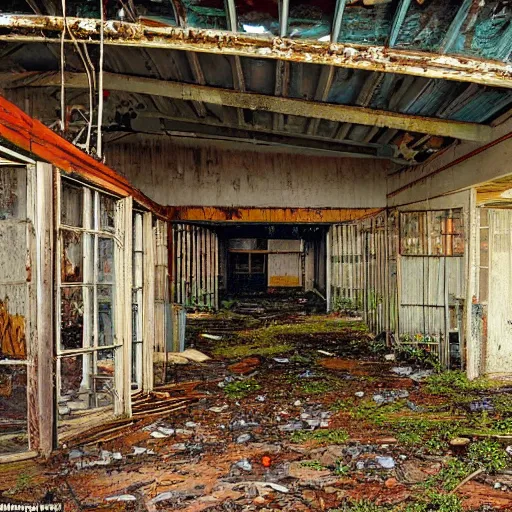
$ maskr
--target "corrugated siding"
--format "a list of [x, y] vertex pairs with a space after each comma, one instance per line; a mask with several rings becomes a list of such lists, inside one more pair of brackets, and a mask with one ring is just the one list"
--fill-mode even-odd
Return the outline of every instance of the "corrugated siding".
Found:
[[503, 210], [489, 209], [488, 213], [489, 217], [489, 292], [488, 315], [488, 334], [485, 355], [485, 372], [490, 374], [499, 373], [510, 373], [512, 366], [512, 210]]
[[206, 227], [183, 224], [174, 224], [173, 231], [173, 301], [184, 306], [204, 307], [218, 309], [218, 239], [216, 233]]

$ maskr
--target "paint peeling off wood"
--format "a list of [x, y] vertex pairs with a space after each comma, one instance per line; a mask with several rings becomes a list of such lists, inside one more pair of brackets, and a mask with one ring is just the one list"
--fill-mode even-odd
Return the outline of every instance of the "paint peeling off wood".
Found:
[[0, 332], [1, 356], [13, 359], [26, 359], [27, 355], [27, 349], [25, 331], [25, 320], [23, 316], [19, 315], [13, 315], [9, 313], [8, 300], [0, 301]]
[[[105, 44], [184, 50], [229, 55], [276, 59], [288, 61], [331, 65], [341, 67], [436, 78], [512, 88], [512, 66], [508, 63], [463, 57], [447, 56], [375, 46], [349, 45], [336, 43], [332, 44], [294, 39], [257, 37], [249, 35], [221, 31], [175, 28], [177, 27], [159, 28], [117, 21], [108, 21], [105, 25]], [[1, 34], [0, 40], [20, 42], [25, 41], [58, 42], [63, 28], [63, 19], [59, 17], [26, 16], [20, 15], [2, 15], [0, 19]], [[72, 18], [67, 18], [69, 28], [77, 40], [91, 44], [99, 44], [99, 20]]]
[[365, 209], [323, 208], [314, 209], [305, 208], [236, 208], [188, 206], [184, 207], [169, 207], [169, 218], [173, 220], [193, 221], [228, 222], [299, 223], [323, 223], [342, 222], [359, 219], [378, 213], [382, 209], [374, 208]]

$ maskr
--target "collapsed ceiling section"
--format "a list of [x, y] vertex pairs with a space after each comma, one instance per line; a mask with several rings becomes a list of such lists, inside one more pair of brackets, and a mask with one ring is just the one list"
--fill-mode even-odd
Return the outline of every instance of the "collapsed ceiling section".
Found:
[[[7, 0], [0, 8], [0, 76], [5, 93], [23, 108], [28, 98], [39, 107], [31, 113], [53, 126], [61, 115], [62, 80], [66, 91], [66, 137], [82, 145], [91, 119], [97, 118], [99, 61], [102, 56], [102, 126], [108, 141], [132, 132], [249, 142], [256, 144], [296, 147], [354, 156], [388, 158], [401, 163], [420, 163], [457, 140], [488, 141], [493, 127], [512, 114], [512, 1], [466, 0], [307, 0], [295, 2], [271, 0], [65, 0], [67, 21], [62, 20], [62, 0]], [[99, 45], [101, 3], [104, 7], [104, 43]]]

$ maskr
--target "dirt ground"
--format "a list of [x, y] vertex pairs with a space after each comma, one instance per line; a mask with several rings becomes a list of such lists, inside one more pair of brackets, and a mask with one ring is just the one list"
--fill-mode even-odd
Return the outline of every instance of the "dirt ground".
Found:
[[274, 510], [299, 511], [313, 510], [366, 512], [397, 511], [404, 512], [478, 510], [512, 510], [512, 387], [505, 382], [468, 381], [461, 371], [438, 372], [434, 355], [420, 350], [390, 350], [383, 341], [373, 338], [358, 319], [317, 314], [305, 298], [298, 297], [270, 303], [228, 303], [229, 310], [214, 314], [189, 314], [187, 343], [211, 357], [207, 362], [168, 365], [168, 385], [157, 398], [194, 391], [193, 400], [181, 409], [150, 416], [116, 431], [116, 435], [77, 439], [47, 462], [31, 461], [0, 466], [0, 500], [63, 502], [66, 510], [110, 510], [257, 511]]

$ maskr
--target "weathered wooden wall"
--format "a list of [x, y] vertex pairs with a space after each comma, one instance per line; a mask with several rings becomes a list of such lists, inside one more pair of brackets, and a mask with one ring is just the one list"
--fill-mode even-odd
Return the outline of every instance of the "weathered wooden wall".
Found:
[[173, 302], [187, 306], [217, 309], [218, 305], [219, 250], [217, 234], [212, 230], [202, 226], [183, 224], [172, 224], [172, 252], [173, 270], [172, 274], [173, 290]]
[[196, 205], [201, 206], [279, 207], [304, 208], [324, 207], [339, 208], [355, 208], [384, 207], [386, 203], [386, 177], [388, 162], [377, 160], [304, 156], [304, 155], [255, 152], [221, 149], [213, 146], [195, 147], [177, 145], [168, 139], [137, 136], [107, 147], [106, 154], [108, 164], [122, 171], [129, 181], [160, 204], [178, 206]]

